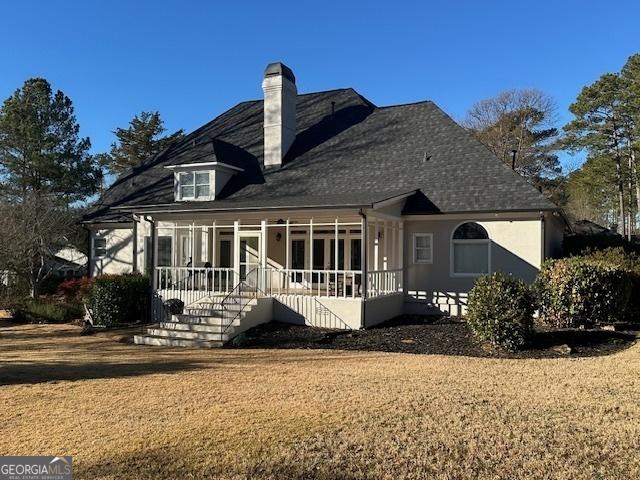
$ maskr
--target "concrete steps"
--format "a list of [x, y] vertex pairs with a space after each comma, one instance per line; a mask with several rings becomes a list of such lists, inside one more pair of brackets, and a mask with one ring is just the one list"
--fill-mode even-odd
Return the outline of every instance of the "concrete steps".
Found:
[[134, 343], [138, 345], [160, 346], [179, 347], [206, 348], [219, 348], [223, 346], [225, 342], [219, 341], [209, 341], [188, 339], [146, 335], [136, 335], [134, 338]]
[[239, 298], [234, 302], [233, 300], [226, 305], [224, 313], [219, 303], [215, 303], [208, 299], [203, 300], [196, 305], [185, 309], [185, 313], [172, 316], [170, 320], [149, 327], [145, 335], [134, 335], [134, 343], [140, 345], [205, 348], [219, 348], [234, 337], [241, 328], [243, 319], [257, 303], [256, 299]]

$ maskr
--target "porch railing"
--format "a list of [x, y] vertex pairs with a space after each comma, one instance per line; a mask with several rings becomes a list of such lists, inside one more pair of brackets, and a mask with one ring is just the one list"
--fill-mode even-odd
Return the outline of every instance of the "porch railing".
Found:
[[367, 273], [367, 298], [372, 298], [402, 292], [402, 287], [403, 269], [394, 269], [392, 270], [385, 270], [371, 271]]
[[[309, 295], [318, 297], [341, 298], [363, 298], [363, 275], [361, 270], [321, 270], [265, 268], [259, 267], [252, 270], [250, 277], [244, 279], [248, 285], [257, 286], [263, 295]], [[238, 276], [233, 268], [207, 267], [158, 267], [156, 271], [157, 291], [163, 299], [178, 298], [188, 305], [214, 294], [229, 294], [236, 287]], [[371, 271], [367, 273], [367, 299], [402, 292], [402, 269]]]
[[179, 298], [185, 305], [189, 305], [210, 295], [228, 293], [233, 289], [236, 278], [233, 268], [213, 267], [156, 267], [156, 286], [157, 290], [165, 300], [172, 298]]
[[362, 284], [362, 272], [358, 270], [321, 270], [299, 269], [275, 269], [267, 268], [262, 270], [265, 278], [264, 283], [267, 293], [272, 295], [289, 294], [311, 295], [324, 297], [347, 298], [361, 298]]

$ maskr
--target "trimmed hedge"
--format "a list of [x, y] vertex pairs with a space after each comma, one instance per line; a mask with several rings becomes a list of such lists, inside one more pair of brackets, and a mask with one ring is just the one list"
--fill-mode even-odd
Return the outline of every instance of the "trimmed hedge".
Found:
[[632, 287], [631, 272], [622, 266], [597, 257], [582, 256], [548, 261], [543, 264], [535, 283], [540, 315], [539, 320], [544, 325], [557, 328], [567, 328], [590, 327], [597, 324], [618, 322], [624, 319], [628, 313]]
[[480, 277], [475, 283], [469, 294], [469, 298], [466, 319], [472, 331], [477, 338], [510, 351], [515, 351], [524, 347], [528, 342], [533, 331], [534, 298], [528, 286], [523, 282], [501, 273], [495, 273], [489, 276]]
[[143, 320], [148, 308], [150, 286], [148, 277], [137, 274], [125, 274], [121, 275], [107, 275], [96, 278], [90, 296], [90, 306], [92, 310], [95, 325], [111, 326], [124, 323], [129, 323]]

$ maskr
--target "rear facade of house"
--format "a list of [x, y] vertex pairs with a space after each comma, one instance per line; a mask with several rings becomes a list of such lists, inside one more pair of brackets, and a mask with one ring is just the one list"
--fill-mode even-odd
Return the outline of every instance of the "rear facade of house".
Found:
[[[135, 341], [148, 344], [218, 346], [256, 324], [272, 320], [335, 328], [365, 328], [402, 314], [463, 314], [468, 293], [478, 275], [501, 271], [531, 282], [544, 259], [560, 254], [564, 223], [557, 208], [430, 101], [379, 108], [350, 88], [298, 95], [294, 73], [280, 62], [267, 66], [262, 83], [264, 99], [240, 103], [118, 179], [84, 221], [91, 231], [90, 275], [138, 271], [152, 278], [154, 327]], [[173, 313], [165, 307], [167, 300], [178, 299], [185, 305]]]

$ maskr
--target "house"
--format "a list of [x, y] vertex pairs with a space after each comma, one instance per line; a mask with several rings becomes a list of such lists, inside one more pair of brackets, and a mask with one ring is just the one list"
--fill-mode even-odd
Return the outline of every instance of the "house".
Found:
[[[155, 298], [154, 314], [160, 326], [135, 339], [140, 343], [213, 346], [262, 321], [277, 320], [352, 329], [371, 326], [405, 312], [418, 314], [438, 312], [461, 314], [476, 277], [499, 270], [531, 282], [544, 259], [560, 253], [563, 225], [558, 208], [503, 163], [431, 101], [380, 108], [350, 88], [298, 95], [294, 73], [281, 62], [267, 66], [262, 83], [264, 98], [238, 104], [122, 177], [107, 191], [85, 221], [91, 232], [90, 274], [138, 271], [151, 275]], [[174, 297], [186, 303], [184, 313], [170, 316], [159, 304]]]

